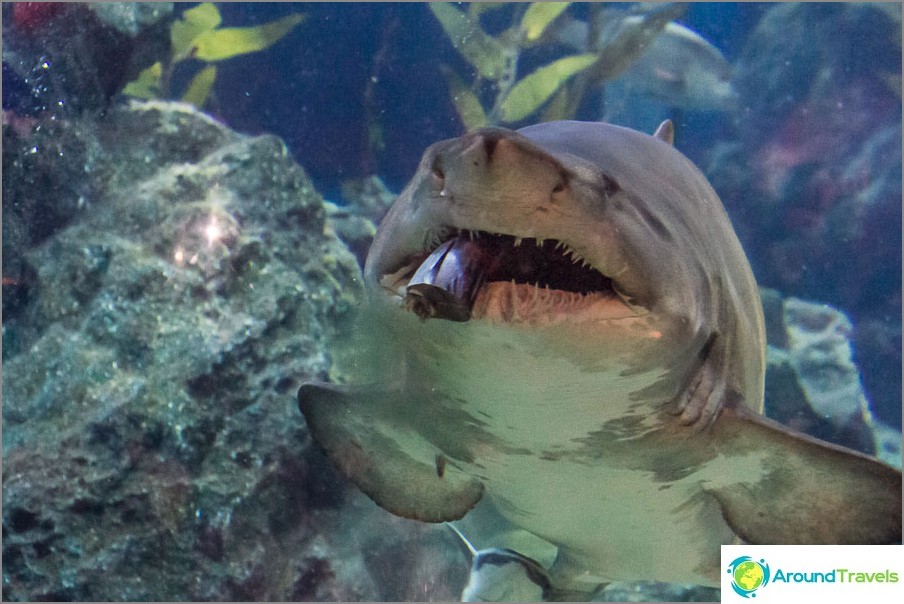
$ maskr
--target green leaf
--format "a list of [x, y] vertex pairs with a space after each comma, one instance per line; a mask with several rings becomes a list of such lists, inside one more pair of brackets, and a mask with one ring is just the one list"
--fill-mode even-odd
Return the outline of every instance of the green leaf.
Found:
[[304, 20], [305, 15], [295, 14], [260, 26], [252, 27], [218, 29], [202, 33], [194, 40], [193, 45], [195, 49], [194, 57], [204, 61], [213, 62], [230, 58], [239, 55], [259, 51], [271, 46]]
[[521, 27], [526, 36], [527, 40], [533, 42], [540, 38], [547, 26], [567, 8], [571, 4], [568, 2], [535, 2], [530, 4], [521, 21]]
[[574, 115], [569, 110], [569, 102], [571, 95], [570, 85], [567, 84], [560, 87], [547, 104], [541, 116], [540, 121], [545, 122], [574, 119]]
[[468, 5], [468, 14], [470, 18], [475, 19], [480, 17], [483, 13], [506, 6], [506, 2], [482, 2], [470, 2]]
[[474, 91], [447, 66], [443, 65], [441, 68], [446, 77], [450, 96], [463, 124], [468, 131], [487, 126], [487, 117], [481, 104]]
[[141, 71], [136, 80], [128, 83], [123, 89], [123, 94], [134, 97], [148, 99], [160, 98], [161, 92], [162, 65], [160, 61], [153, 65]]
[[209, 30], [218, 27], [223, 20], [215, 4], [211, 3], [203, 3], [198, 6], [188, 10], [183, 13], [183, 20], [194, 25], [203, 30]]
[[597, 58], [595, 54], [588, 53], [565, 57], [535, 71], [516, 83], [502, 103], [500, 109], [503, 121], [513, 122], [523, 119], [533, 113], [571, 77], [596, 62]]
[[190, 54], [195, 39], [200, 35], [206, 32], [213, 31], [222, 21], [221, 15], [215, 5], [211, 3], [205, 3], [184, 12], [182, 19], [173, 22], [170, 33], [173, 56], [175, 60], [183, 59]]
[[481, 29], [478, 20], [457, 9], [449, 3], [431, 2], [429, 7], [442, 26], [447, 36], [455, 48], [471, 65], [475, 67], [481, 76], [493, 80], [499, 79], [505, 71], [505, 48], [498, 40], [487, 34]]
[[199, 108], [203, 108], [209, 96], [211, 90], [215, 81], [217, 69], [215, 65], [209, 65], [194, 76], [182, 97], [182, 101], [189, 103]]

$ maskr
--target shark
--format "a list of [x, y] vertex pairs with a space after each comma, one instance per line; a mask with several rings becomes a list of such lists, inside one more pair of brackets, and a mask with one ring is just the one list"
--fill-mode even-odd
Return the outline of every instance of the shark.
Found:
[[[683, 7], [663, 5], [653, 11], [639, 14], [619, 9], [608, 9], [603, 12], [607, 26], [601, 29], [596, 46], [619, 59], [609, 63], [620, 67], [608, 74], [612, 84], [622, 85], [628, 92], [634, 92], [674, 108], [698, 110], [731, 110], [738, 107], [739, 97], [733, 85], [731, 65], [719, 49], [693, 30], [669, 19], [679, 15]], [[552, 29], [554, 40], [579, 52], [585, 52], [593, 46], [589, 39], [590, 25], [586, 22], [565, 16], [559, 19]], [[641, 40], [640, 32], [647, 36]], [[614, 31], [615, 23], [620, 27]]]
[[517, 129], [485, 128], [428, 147], [414, 176], [380, 223], [363, 269], [369, 302], [362, 306], [359, 325], [372, 349], [358, 362], [378, 367], [371, 383], [305, 383], [298, 389], [298, 403], [313, 437], [339, 471], [387, 512], [426, 522], [454, 522], [477, 548], [496, 547], [501, 570], [535, 560], [545, 583], [577, 600], [614, 581], [649, 580], [719, 586], [720, 545], [739, 541], [762, 544], [881, 544], [901, 541], [901, 472], [872, 457], [803, 435], [763, 416], [765, 333], [758, 289], [747, 259], [719, 197], [695, 165], [673, 146], [673, 124], [665, 121], [653, 135], [605, 123], [559, 121]]
[[620, 79], [629, 89], [659, 101], [671, 107], [702, 110], [728, 110], [738, 108], [739, 96], [733, 86], [731, 66], [719, 49], [692, 30], [677, 23], [669, 22]]

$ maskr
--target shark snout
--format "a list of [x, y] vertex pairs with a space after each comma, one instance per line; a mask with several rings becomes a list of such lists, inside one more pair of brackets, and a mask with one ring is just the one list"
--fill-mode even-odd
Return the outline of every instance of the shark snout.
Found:
[[481, 206], [486, 211], [502, 212], [549, 203], [553, 194], [562, 191], [567, 184], [568, 171], [554, 157], [538, 149], [527, 139], [502, 129], [486, 128], [477, 131], [458, 140], [456, 144], [438, 150], [433, 163], [433, 178], [439, 179], [440, 196], [456, 204]]
[[447, 184], [461, 185], [467, 184], [473, 187], [475, 183], [482, 183], [482, 186], [494, 186], [489, 180], [495, 174], [504, 174], [509, 170], [523, 164], [523, 153], [518, 144], [503, 137], [501, 133], [491, 129], [484, 129], [464, 138], [462, 144], [440, 151], [434, 163], [434, 173], [444, 178]]

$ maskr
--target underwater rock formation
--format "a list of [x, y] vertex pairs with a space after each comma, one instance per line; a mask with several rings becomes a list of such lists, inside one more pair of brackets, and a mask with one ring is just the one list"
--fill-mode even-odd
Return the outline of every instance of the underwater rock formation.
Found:
[[781, 290], [784, 295], [823, 301], [846, 312], [853, 320], [857, 356], [865, 387], [878, 415], [890, 422], [901, 422], [901, 164], [901, 53], [888, 51], [901, 45], [901, 12], [899, 4], [781, 3], [770, 5], [749, 38], [736, 64], [735, 84], [745, 105], [735, 137], [713, 146], [705, 171], [728, 209], [760, 283]]
[[359, 263], [363, 267], [369, 248], [376, 231], [376, 226], [397, 196], [389, 190], [379, 177], [372, 176], [364, 179], [352, 180], [342, 183], [341, 194], [344, 202], [342, 205], [326, 202], [328, 224], [355, 255]]
[[784, 424], [827, 441], [837, 443], [881, 458], [888, 463], [901, 467], [900, 443], [895, 449], [888, 437], [897, 432], [877, 422], [863, 389], [860, 373], [853, 361], [852, 324], [845, 314], [831, 307], [794, 298], [778, 299], [775, 291], [765, 291], [764, 298], [770, 343], [767, 351], [766, 414]]
[[84, 111], [104, 110], [117, 92], [142, 69], [164, 55], [169, 46], [169, 24], [173, 11], [173, 3], [165, 2], [76, 3], [56, 4], [40, 2], [3, 3], [3, 30], [4, 108], [23, 114], [46, 112], [59, 117], [73, 117]]
[[[454, 597], [465, 580], [466, 564], [452, 534], [442, 528], [397, 520], [342, 483], [310, 442], [293, 396], [300, 380], [326, 376], [331, 364], [326, 348], [339, 320], [359, 295], [357, 262], [338, 239], [326, 233], [322, 198], [276, 137], [243, 137], [184, 105], [152, 103], [114, 109], [101, 121], [62, 121], [21, 135], [4, 128], [4, 215], [22, 214], [21, 229], [44, 228], [42, 233], [25, 232], [14, 254], [33, 270], [27, 298], [4, 317], [3, 342], [3, 597], [10, 600], [389, 599]], [[36, 154], [45, 169], [33, 171]]]

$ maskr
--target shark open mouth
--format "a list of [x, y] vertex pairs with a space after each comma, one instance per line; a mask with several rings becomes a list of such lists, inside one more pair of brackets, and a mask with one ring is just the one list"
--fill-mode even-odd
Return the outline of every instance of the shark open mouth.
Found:
[[636, 315], [619, 296], [611, 280], [593, 267], [563, 242], [550, 239], [542, 240], [468, 230], [455, 231], [429, 254], [414, 258], [395, 274], [383, 276], [382, 285], [402, 298], [407, 309], [423, 318], [436, 318], [459, 321], [483, 318], [502, 322], [523, 321], [552, 321], [567, 314], [573, 321], [575, 313], [603, 313], [605, 319]]

